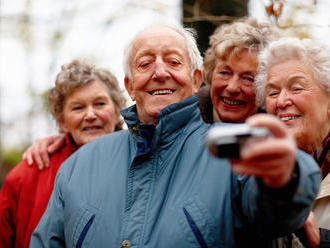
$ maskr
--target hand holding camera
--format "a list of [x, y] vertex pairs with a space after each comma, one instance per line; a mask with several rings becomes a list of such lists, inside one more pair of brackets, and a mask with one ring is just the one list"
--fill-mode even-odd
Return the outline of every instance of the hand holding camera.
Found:
[[[249, 118], [244, 125], [240, 127], [235, 125], [228, 125], [228, 129], [221, 131], [217, 130], [216, 133], [209, 133], [207, 144], [210, 149], [210, 152], [218, 157], [225, 157], [230, 158], [232, 169], [235, 173], [259, 177], [263, 179], [264, 184], [270, 187], [282, 187], [289, 183], [292, 177], [295, 164], [296, 143], [294, 138], [285, 125], [277, 117], [267, 114], [258, 114]], [[220, 136], [224, 138], [220, 141]], [[223, 128], [227, 127], [224, 124]]]
[[247, 124], [232, 124], [228, 125], [224, 125], [212, 127], [209, 131], [206, 138], [206, 144], [211, 154], [216, 157], [221, 158], [240, 158], [240, 152], [242, 146], [247, 145], [247, 142], [251, 143], [252, 140], [257, 141], [267, 137], [271, 135], [270, 131], [264, 127], [253, 127]]

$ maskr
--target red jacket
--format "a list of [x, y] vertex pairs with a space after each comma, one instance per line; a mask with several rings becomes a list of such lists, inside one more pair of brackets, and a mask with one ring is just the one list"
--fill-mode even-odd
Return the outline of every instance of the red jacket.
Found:
[[21, 247], [28, 247], [29, 245], [31, 235], [42, 216], [46, 208], [53, 189], [56, 174], [60, 166], [77, 148], [77, 147], [69, 142], [68, 135], [67, 137], [65, 146], [56, 153], [50, 158], [50, 167], [40, 171], [35, 163], [30, 167], [25, 160], [19, 163], [7, 176], [0, 194], [0, 248]]

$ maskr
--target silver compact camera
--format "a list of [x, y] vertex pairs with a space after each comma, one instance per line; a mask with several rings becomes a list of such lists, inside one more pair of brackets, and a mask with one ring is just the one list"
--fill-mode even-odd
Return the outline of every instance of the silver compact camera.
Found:
[[270, 131], [264, 127], [252, 127], [247, 124], [225, 124], [211, 127], [208, 132], [206, 138], [206, 145], [213, 156], [220, 158], [240, 158], [240, 149], [247, 141], [264, 139], [266, 137], [271, 135]]

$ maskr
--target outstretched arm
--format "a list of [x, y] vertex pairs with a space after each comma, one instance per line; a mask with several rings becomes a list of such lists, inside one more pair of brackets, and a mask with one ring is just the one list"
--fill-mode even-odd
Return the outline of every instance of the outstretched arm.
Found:
[[31, 165], [35, 162], [40, 170], [41, 170], [46, 167], [49, 167], [49, 155], [52, 154], [58, 150], [64, 145], [65, 141], [65, 135], [63, 134], [57, 134], [59, 135], [55, 135], [40, 139], [39, 139], [25, 151], [23, 155], [23, 159], [26, 159], [28, 164]]
[[[252, 126], [261, 126], [266, 127], [271, 131], [272, 136], [256, 141], [252, 140], [246, 143], [240, 153], [241, 157], [237, 160], [232, 160], [232, 168], [235, 173], [252, 176], [241, 180], [239, 176], [238, 184], [240, 185], [242, 194], [240, 198], [242, 210], [246, 220], [267, 237], [271, 237], [282, 236], [293, 232], [303, 226], [317, 193], [320, 180], [320, 174], [319, 169], [312, 157], [296, 149], [295, 140], [281, 121], [274, 116], [261, 114], [251, 117], [247, 122]], [[265, 227], [272, 226], [271, 229]]]

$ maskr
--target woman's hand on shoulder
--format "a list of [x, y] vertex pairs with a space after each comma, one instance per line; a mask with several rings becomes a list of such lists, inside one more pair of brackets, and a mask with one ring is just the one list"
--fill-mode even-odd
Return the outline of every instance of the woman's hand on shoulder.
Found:
[[26, 150], [23, 155], [23, 159], [26, 159], [28, 164], [30, 166], [35, 162], [40, 170], [44, 168], [48, 168], [50, 160], [49, 159], [49, 155], [54, 153], [57, 151], [64, 145], [65, 141], [65, 135], [63, 134], [57, 134], [59, 135], [55, 135], [40, 139], [39, 139]]

